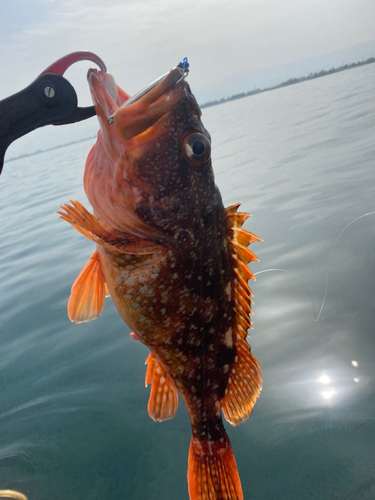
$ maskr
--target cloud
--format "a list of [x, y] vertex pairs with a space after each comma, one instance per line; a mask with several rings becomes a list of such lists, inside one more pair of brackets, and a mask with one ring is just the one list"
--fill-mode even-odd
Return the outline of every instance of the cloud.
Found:
[[[68, 2], [52, 2], [39, 0], [20, 18], [22, 22], [17, 31], [8, 36], [1, 36], [6, 65], [13, 69], [16, 79], [20, 78], [21, 70], [28, 78], [31, 73], [42, 69], [57, 58], [71, 51], [86, 49], [96, 52], [104, 59], [118, 81], [125, 86], [130, 86], [131, 93], [175, 64], [184, 56], [189, 56], [192, 62], [191, 75], [196, 89], [214, 85], [231, 75], [242, 74], [250, 70], [254, 72], [280, 66], [305, 57], [310, 57], [353, 45], [374, 38], [372, 20], [375, 15], [375, 4], [361, 0], [249, 0], [180, 0], [177, 4], [174, 0], [144, 1], [97, 1], [79, 0]], [[19, 1], [18, 6], [27, 6], [28, 2]]]

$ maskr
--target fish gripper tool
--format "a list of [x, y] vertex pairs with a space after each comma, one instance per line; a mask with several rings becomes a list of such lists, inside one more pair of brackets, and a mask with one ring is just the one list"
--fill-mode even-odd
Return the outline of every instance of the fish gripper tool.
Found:
[[77, 95], [73, 86], [62, 76], [72, 64], [79, 61], [88, 60], [97, 64], [102, 71], [106, 72], [106, 67], [103, 61], [93, 53], [86, 51], [80, 51], [66, 55], [51, 65], [38, 76], [29, 86], [17, 93], [0, 101], [0, 174], [3, 166], [5, 153], [10, 144], [17, 139], [38, 128], [48, 125], [60, 125], [78, 122], [94, 116], [95, 111], [93, 106], [79, 108]]

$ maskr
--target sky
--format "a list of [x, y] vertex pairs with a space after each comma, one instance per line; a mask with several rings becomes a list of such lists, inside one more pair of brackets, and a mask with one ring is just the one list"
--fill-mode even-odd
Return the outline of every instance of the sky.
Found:
[[[189, 82], [198, 102], [202, 103], [250, 90], [274, 85], [290, 78], [375, 56], [375, 0], [86, 0], [63, 1], [59, 0], [0, 0], [1, 27], [0, 34], [0, 59], [3, 77], [0, 87], [0, 100], [26, 87], [49, 65], [66, 54], [80, 50], [90, 50], [102, 58], [120, 86], [131, 95], [174, 66], [187, 55], [190, 63]], [[94, 118], [83, 123], [61, 127], [49, 127], [34, 132], [14, 143], [8, 150], [7, 158], [96, 134], [97, 125]], [[70, 69], [65, 75], [77, 90], [80, 105], [90, 105], [90, 98], [86, 77], [87, 70], [93, 64], [81, 62]]]

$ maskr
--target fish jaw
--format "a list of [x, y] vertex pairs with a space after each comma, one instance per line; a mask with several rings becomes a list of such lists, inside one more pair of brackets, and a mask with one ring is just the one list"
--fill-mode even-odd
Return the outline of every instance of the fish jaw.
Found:
[[92, 68], [88, 70], [87, 77], [96, 114], [98, 117], [102, 134], [110, 136], [112, 143], [116, 143], [117, 137], [112, 127], [107, 123], [110, 116], [125, 102], [129, 99], [129, 95], [120, 88], [117, 85], [114, 78], [111, 74]]
[[[187, 221], [195, 203], [193, 191], [198, 185], [207, 193], [213, 186], [213, 175], [208, 151], [198, 169], [192, 168], [186, 155], [185, 141], [196, 132], [209, 145], [210, 137], [200, 121], [201, 111], [188, 85], [181, 77], [181, 70], [174, 68], [158, 85], [131, 104], [120, 107], [126, 100], [127, 95], [118, 88], [111, 76], [100, 71], [90, 70], [88, 77], [93, 100], [100, 124], [98, 139], [87, 159], [84, 177], [84, 189], [96, 215], [111, 227], [137, 236], [158, 241], [169, 241], [176, 238], [173, 228], [176, 218]], [[189, 234], [194, 234], [194, 227], [185, 228]]]
[[170, 112], [177, 103], [182, 98], [183, 85], [175, 85], [182, 81], [182, 71], [178, 68], [174, 68], [161, 82], [148, 92], [131, 104], [120, 107], [113, 115], [112, 120], [119, 137], [126, 141], [144, 132], [166, 113]]

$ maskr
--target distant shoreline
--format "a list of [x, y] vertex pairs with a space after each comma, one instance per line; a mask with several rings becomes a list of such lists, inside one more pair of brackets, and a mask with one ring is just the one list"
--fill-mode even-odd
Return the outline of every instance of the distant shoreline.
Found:
[[[311, 73], [307, 76], [296, 78], [292, 78], [275, 86], [262, 89], [257, 89], [230, 96], [230, 97], [208, 102], [200, 105], [201, 109], [214, 106], [235, 100], [281, 88], [287, 86], [318, 78], [361, 66], [373, 63], [375, 63], [375, 57], [368, 58], [369, 59], [355, 63], [349, 64], [328, 70], [322, 70], [318, 73]], [[96, 136], [86, 137], [86, 138], [74, 141], [42, 150], [38, 150], [32, 153], [25, 154], [5, 160], [6, 163], [17, 160], [58, 149], [83, 142], [88, 140], [92, 140], [96, 139]]]
[[95, 140], [97, 136], [92, 136], [88, 137], [67, 143], [66, 143], [42, 150], [38, 150], [34, 152], [21, 155], [8, 159], [5, 160], [6, 163], [9, 162], [13, 161], [40, 154], [51, 151], [57, 149], [63, 148], [71, 145], [80, 143], [89, 140]]
[[257, 89], [250, 91], [230, 96], [230, 97], [208, 102], [201, 105], [200, 106], [201, 109], [217, 105], [234, 100], [240, 99], [246, 97], [273, 90], [287, 86], [318, 78], [361, 66], [373, 63], [375, 63], [375, 57], [372, 57], [367, 60], [345, 65], [340, 67], [334, 68], [329, 69], [331, 70], [322, 70], [318, 73], [311, 73], [307, 76], [296, 78], [292, 78], [275, 86], [262, 89]]

